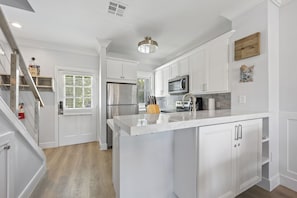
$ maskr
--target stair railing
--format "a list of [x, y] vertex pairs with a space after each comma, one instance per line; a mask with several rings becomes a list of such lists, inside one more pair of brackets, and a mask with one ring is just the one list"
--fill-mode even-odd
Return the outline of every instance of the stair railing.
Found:
[[32, 93], [35, 99], [34, 120], [34, 135], [33, 137], [39, 146], [39, 127], [40, 111], [40, 107], [43, 107], [44, 105], [43, 101], [37, 88], [29, 71], [28, 70], [23, 57], [19, 48], [10, 29], [4, 14], [0, 6], [0, 27], [12, 51], [10, 65], [11, 70], [10, 77], [10, 109], [14, 112], [16, 116], [18, 116], [19, 100], [19, 67], [22, 72], [24, 76], [25, 82], [29, 85], [29, 89]]

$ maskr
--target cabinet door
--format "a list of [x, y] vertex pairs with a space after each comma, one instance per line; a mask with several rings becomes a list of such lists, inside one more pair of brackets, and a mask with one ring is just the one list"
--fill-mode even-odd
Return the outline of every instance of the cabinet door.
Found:
[[178, 62], [178, 74], [181, 76], [188, 75], [189, 73], [189, 62], [188, 57], [183, 59], [179, 61]]
[[209, 44], [209, 55], [208, 60], [209, 58], [208, 73], [208, 80], [207, 91], [210, 92], [217, 92], [228, 91], [228, 41], [225, 37], [221, 37], [216, 39]]
[[123, 76], [125, 80], [135, 80], [136, 82], [137, 78], [137, 64], [133, 63], [123, 62]]
[[122, 63], [121, 61], [111, 60], [107, 59], [107, 79], [122, 79], [123, 77], [123, 70]]
[[164, 93], [163, 91], [163, 96], [167, 96], [169, 95], [168, 90], [168, 81], [170, 78], [170, 69], [171, 68], [167, 67], [162, 70], [163, 74], [163, 87]]
[[236, 147], [234, 147], [235, 139], [234, 141], [235, 133], [234, 124], [220, 124], [222, 125], [217, 125], [202, 127], [199, 128], [199, 141], [198, 164], [198, 197], [201, 198], [213, 197], [214, 198], [231, 198], [235, 197], [235, 178], [236, 160], [234, 160], [236, 156]]
[[178, 63], [176, 62], [170, 65], [170, 79], [174, 78], [180, 75], [179, 72]]
[[[258, 120], [253, 120], [241, 122], [239, 124], [239, 134], [237, 160], [238, 168], [237, 187], [238, 191], [237, 194], [239, 194], [261, 181], [262, 173], [261, 174], [262, 166], [262, 144], [261, 140], [262, 134], [262, 120], [260, 119]], [[241, 128], [243, 132], [240, 132]]]
[[163, 74], [162, 70], [159, 70], [155, 71], [155, 96], [157, 97], [161, 97], [163, 94]]
[[1, 135], [0, 138], [0, 189], [0, 197], [3, 198], [8, 197], [6, 198], [13, 197], [14, 197], [14, 187], [13, 189], [14, 183], [14, 177], [13, 173], [15, 164], [14, 159], [14, 147], [12, 139], [14, 134], [10, 133], [6, 133], [8, 134]]
[[197, 52], [193, 54], [189, 57], [189, 72], [190, 92], [194, 94], [198, 94], [202, 92], [206, 91], [206, 83], [207, 69], [206, 71], [207, 65], [207, 60], [206, 58], [207, 54], [206, 49], [202, 49]]

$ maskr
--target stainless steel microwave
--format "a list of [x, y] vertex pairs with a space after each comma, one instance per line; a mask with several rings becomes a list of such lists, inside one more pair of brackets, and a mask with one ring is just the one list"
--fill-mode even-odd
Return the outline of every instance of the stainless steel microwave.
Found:
[[180, 76], [173, 79], [170, 79], [168, 82], [168, 90], [169, 94], [179, 94], [188, 93], [189, 91], [189, 75], [184, 75], [186, 76]]

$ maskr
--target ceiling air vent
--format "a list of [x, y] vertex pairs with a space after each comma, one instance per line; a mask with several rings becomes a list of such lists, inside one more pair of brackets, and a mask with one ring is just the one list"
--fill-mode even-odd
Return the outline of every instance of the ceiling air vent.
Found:
[[124, 12], [127, 6], [124, 3], [116, 1], [110, 1], [109, 4], [108, 9], [108, 13], [118, 16], [123, 16], [124, 14]]

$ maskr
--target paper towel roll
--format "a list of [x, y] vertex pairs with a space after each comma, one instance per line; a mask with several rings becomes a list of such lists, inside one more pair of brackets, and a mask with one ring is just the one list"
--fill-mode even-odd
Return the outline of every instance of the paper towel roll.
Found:
[[209, 98], [208, 101], [208, 110], [215, 110], [215, 99], [213, 98]]

